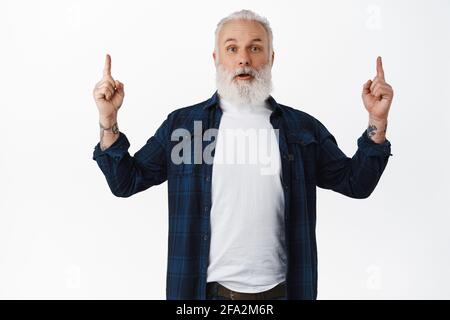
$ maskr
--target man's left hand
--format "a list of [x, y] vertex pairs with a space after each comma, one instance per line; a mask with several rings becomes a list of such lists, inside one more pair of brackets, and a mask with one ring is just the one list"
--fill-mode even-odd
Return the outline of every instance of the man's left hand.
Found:
[[362, 95], [363, 102], [369, 114], [369, 123], [368, 134], [375, 142], [380, 143], [384, 141], [387, 124], [388, 115], [393, 98], [393, 89], [385, 80], [381, 57], [378, 57], [376, 65], [377, 73], [373, 80], [368, 80], [364, 85]]

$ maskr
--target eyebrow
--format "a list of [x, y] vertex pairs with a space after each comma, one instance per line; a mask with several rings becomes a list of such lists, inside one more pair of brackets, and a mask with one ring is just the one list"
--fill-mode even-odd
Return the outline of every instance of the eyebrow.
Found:
[[[262, 42], [262, 39], [260, 38], [256, 38], [252, 40], [250, 41], [252, 42]], [[230, 41], [237, 41], [236, 39], [232, 38], [228, 38], [228, 39], [224, 41], [224, 44]]]

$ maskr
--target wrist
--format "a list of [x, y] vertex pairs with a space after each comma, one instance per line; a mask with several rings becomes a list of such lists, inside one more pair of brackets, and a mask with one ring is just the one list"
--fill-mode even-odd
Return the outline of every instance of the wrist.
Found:
[[369, 117], [369, 121], [366, 133], [369, 139], [370, 139], [374, 142], [379, 144], [384, 142], [386, 138], [387, 124], [387, 119], [382, 119], [371, 117]]
[[108, 121], [106, 125], [105, 122], [103, 122], [99, 121], [99, 125], [101, 133], [102, 134], [109, 133], [114, 134], [118, 134], [119, 132], [119, 128], [116, 120], [112, 124], [109, 122]]
[[108, 116], [104, 116], [100, 115], [99, 120], [100, 125], [106, 128], [109, 128], [116, 123], [117, 123], [117, 114], [115, 114]]
[[388, 118], [387, 116], [383, 117], [379, 117], [369, 114], [369, 121], [372, 121], [378, 123], [382, 123], [387, 122]]

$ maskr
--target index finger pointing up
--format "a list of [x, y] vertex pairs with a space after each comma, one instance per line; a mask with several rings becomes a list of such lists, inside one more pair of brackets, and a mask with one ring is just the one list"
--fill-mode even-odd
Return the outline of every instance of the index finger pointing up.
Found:
[[378, 77], [384, 80], [384, 72], [382, 64], [382, 60], [380, 56], [378, 56], [377, 59], [377, 77]]
[[111, 76], [111, 58], [109, 54], [106, 55], [106, 56], [104, 68], [103, 73], [104, 76]]

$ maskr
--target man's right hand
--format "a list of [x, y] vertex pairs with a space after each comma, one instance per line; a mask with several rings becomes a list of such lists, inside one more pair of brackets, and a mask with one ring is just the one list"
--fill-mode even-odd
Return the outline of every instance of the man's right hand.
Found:
[[96, 85], [93, 91], [93, 95], [100, 115], [100, 119], [107, 120], [111, 120], [116, 118], [118, 110], [122, 105], [125, 93], [124, 92], [124, 87], [123, 83], [113, 79], [111, 75], [111, 58], [108, 53], [106, 56], [105, 64], [103, 72], [103, 77]]

